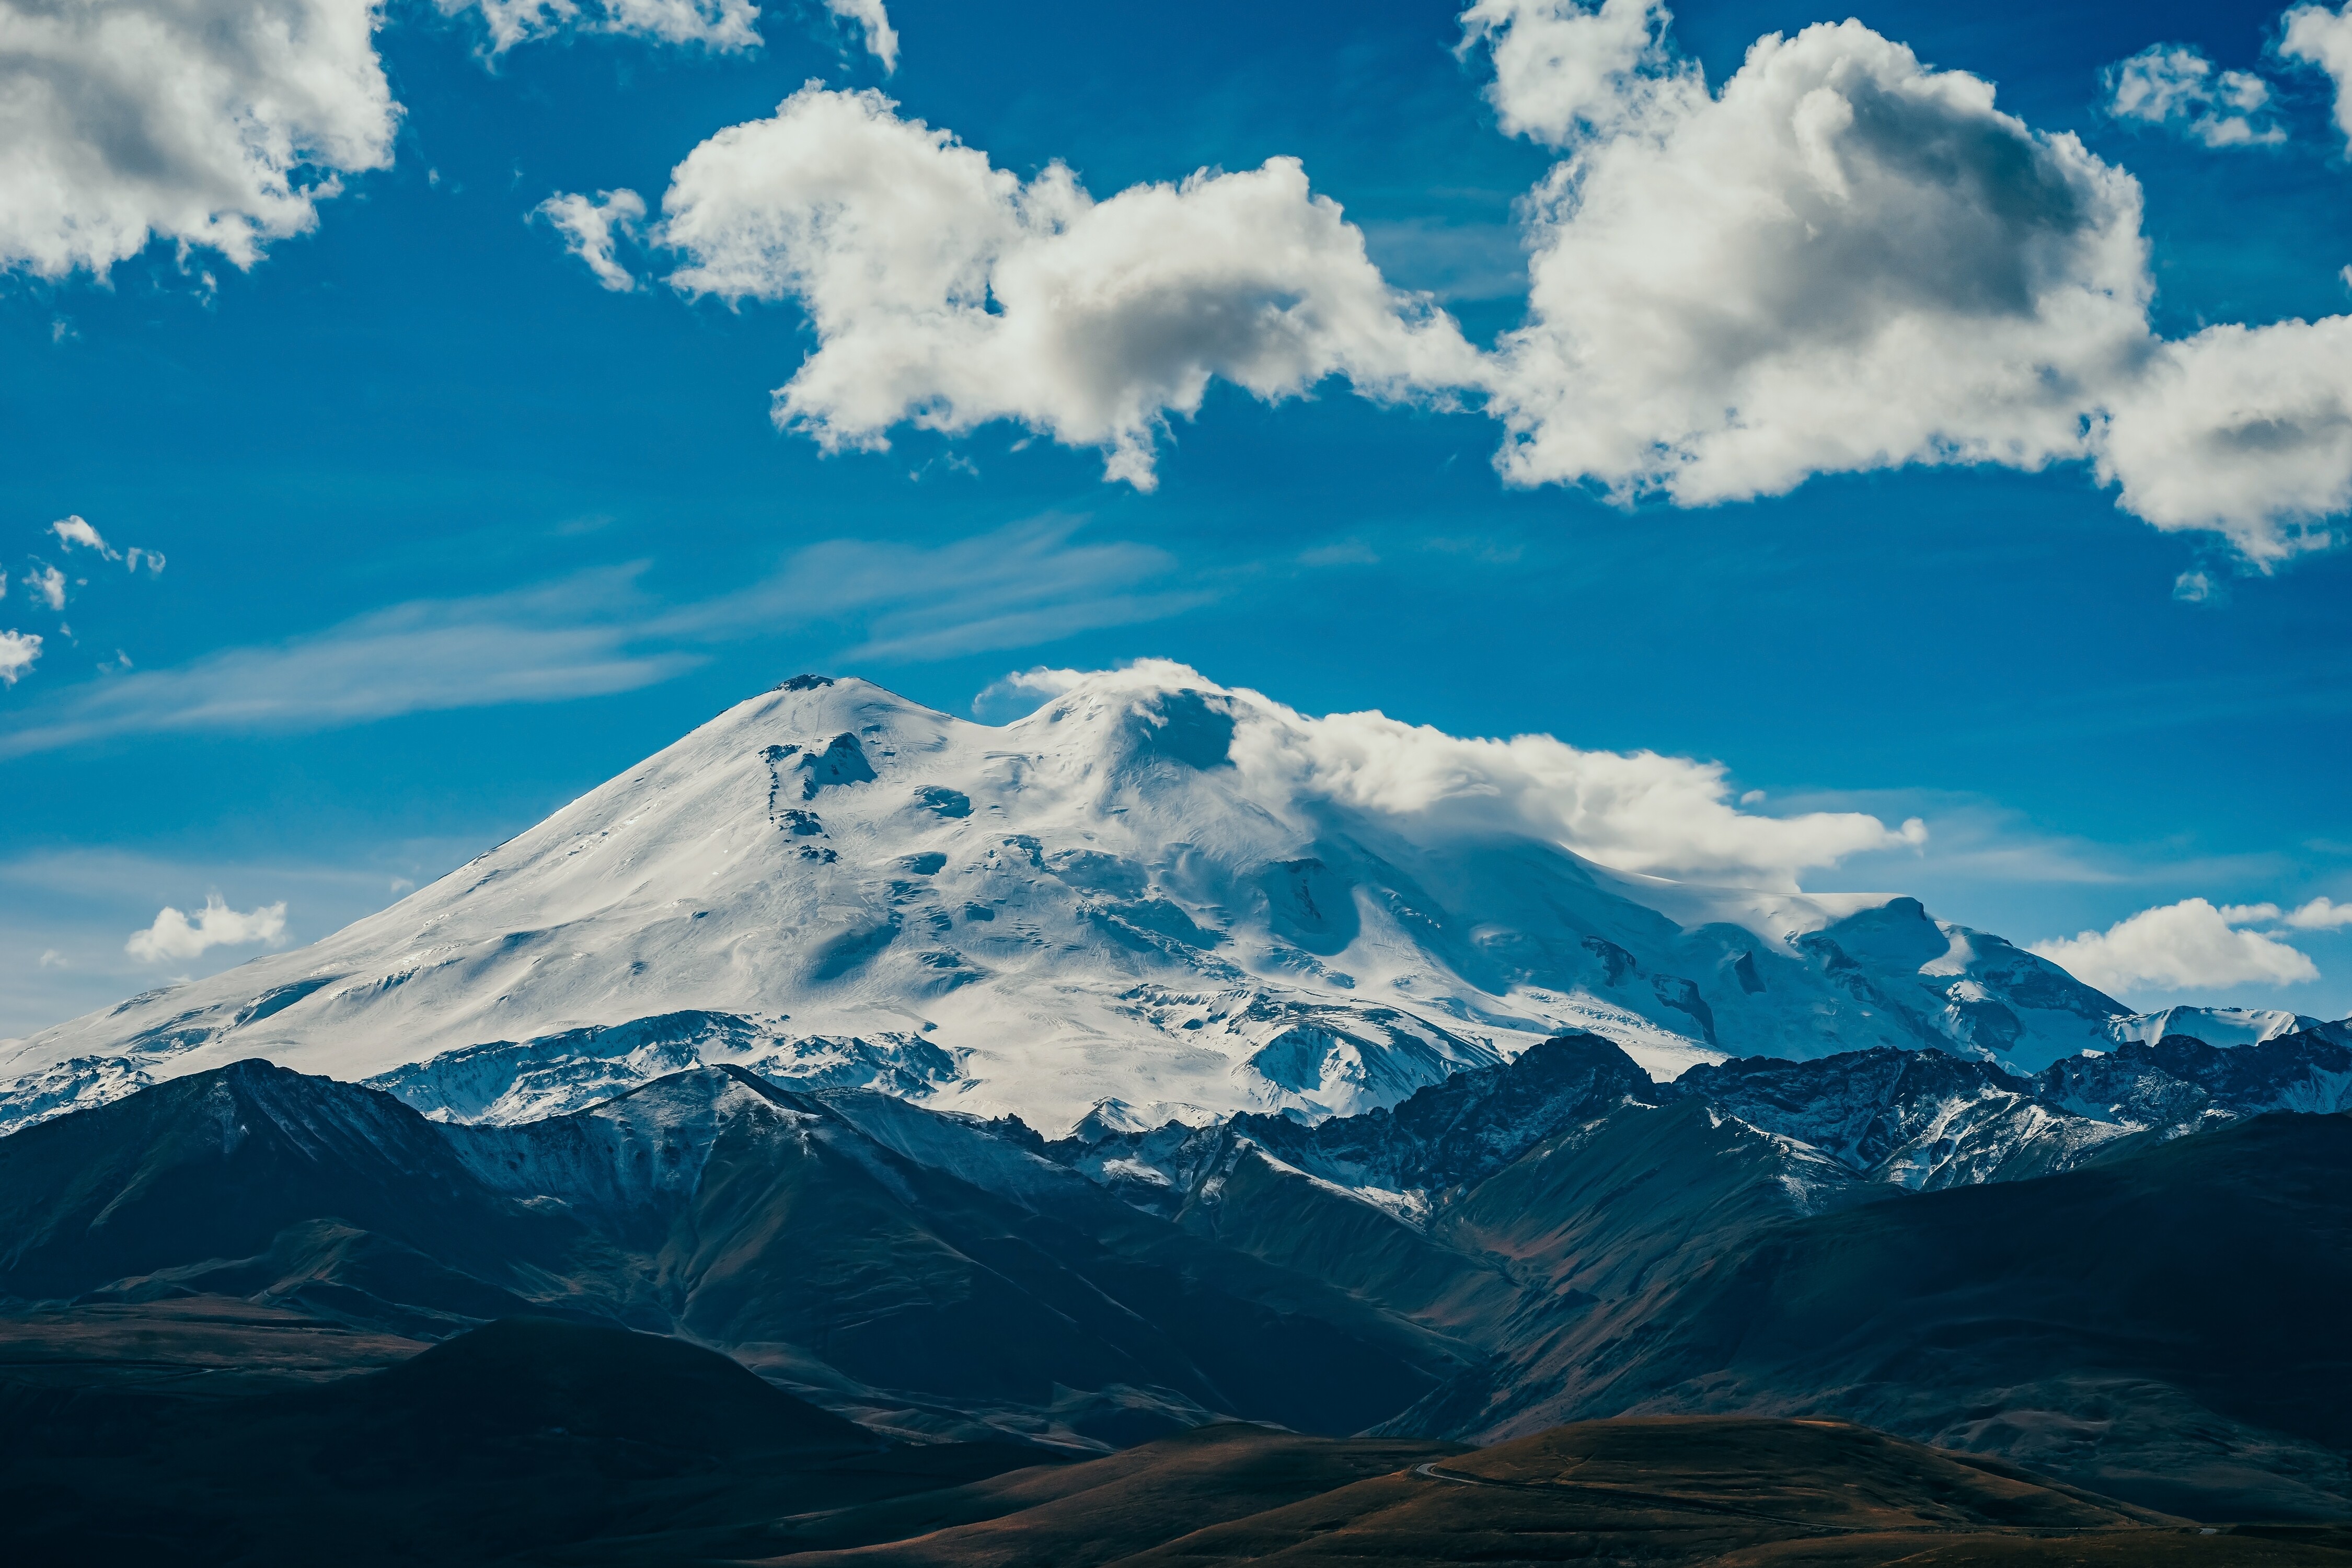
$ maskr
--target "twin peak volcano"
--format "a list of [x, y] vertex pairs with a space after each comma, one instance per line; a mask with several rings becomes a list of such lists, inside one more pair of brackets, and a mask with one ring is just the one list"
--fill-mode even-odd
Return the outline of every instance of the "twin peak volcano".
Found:
[[1597, 1030], [1660, 1079], [1726, 1056], [1816, 1057], [1874, 1047], [1938, 1047], [2031, 1070], [2111, 1041], [2126, 1008], [2000, 939], [1932, 920], [1913, 899], [1728, 890], [1614, 871], [1533, 830], [1471, 814], [1401, 809], [1315, 784], [1292, 765], [1312, 722], [1265, 699], [1158, 666], [1091, 677], [1013, 724], [987, 727], [919, 706], [861, 679], [801, 676], [750, 700], [439, 880], [326, 940], [53, 1027], [0, 1053], [0, 1130], [247, 1057], [378, 1085], [444, 1120], [511, 1121], [574, 1107], [694, 1063], [731, 1063], [808, 1087], [875, 1087], [943, 1109], [1019, 1116], [1055, 1131], [1093, 1114], [1109, 1122], [1205, 1121], [1237, 1110], [1291, 1111], [1310, 1121], [1392, 1104], [1461, 1068], [1502, 1061], [1564, 1028]]

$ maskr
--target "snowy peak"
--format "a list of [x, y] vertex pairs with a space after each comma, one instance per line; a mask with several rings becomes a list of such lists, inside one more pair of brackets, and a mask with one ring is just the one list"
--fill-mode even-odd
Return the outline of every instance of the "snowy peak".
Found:
[[2119, 1005], [2003, 941], [1936, 921], [1914, 900], [1713, 889], [1601, 867], [1443, 769], [1409, 775], [1280, 704], [1159, 666], [1092, 678], [1010, 726], [974, 725], [850, 678], [798, 677], [746, 701], [404, 901], [320, 942], [47, 1030], [0, 1058], [0, 1125], [16, 1125], [248, 1055], [377, 1084], [436, 1120], [506, 1123], [585, 1106], [657, 1075], [726, 1062], [803, 1090], [859, 1088], [1059, 1131], [1114, 1100], [1141, 1126], [1256, 1111], [1318, 1120], [1393, 1105], [1458, 1071], [1492, 1067], [1564, 1030], [1599, 1031], [1657, 1079], [1732, 1054], [1812, 1058], [1866, 1048], [1940, 1048], [2033, 1069], [2107, 1039]]
[[2282, 1010], [2184, 1006], [2118, 1018], [2110, 1023], [2107, 1035], [2116, 1044], [2137, 1043], [2154, 1044], [2174, 1037], [2187, 1037], [2213, 1046], [2231, 1047], [2261, 1043], [2297, 1032], [2326, 1027], [2321, 1020]]

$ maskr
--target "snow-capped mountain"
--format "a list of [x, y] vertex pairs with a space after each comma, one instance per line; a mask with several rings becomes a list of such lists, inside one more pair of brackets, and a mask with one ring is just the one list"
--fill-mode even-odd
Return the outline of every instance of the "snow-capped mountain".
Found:
[[1599, 1030], [1660, 1079], [1732, 1054], [1807, 1058], [1871, 1047], [1937, 1048], [2032, 1070], [2110, 1039], [2123, 1006], [2006, 941], [1934, 920], [1913, 899], [1723, 889], [1609, 869], [1513, 818], [1428, 809], [1331, 786], [1274, 762], [1309, 745], [1311, 721], [1269, 700], [1159, 666], [1095, 678], [1003, 728], [956, 720], [858, 680], [801, 676], [744, 703], [429, 887], [320, 942], [55, 1026], [0, 1056], [0, 1130], [246, 1057], [377, 1085], [441, 1120], [509, 1122], [578, 1107], [682, 1067], [729, 1062], [803, 1087], [872, 1087], [939, 1106], [1065, 1129], [1093, 1113], [1140, 1128], [1256, 1110], [1319, 1118], [1392, 1104], [1462, 1068], [1501, 1062], [1564, 1028]]

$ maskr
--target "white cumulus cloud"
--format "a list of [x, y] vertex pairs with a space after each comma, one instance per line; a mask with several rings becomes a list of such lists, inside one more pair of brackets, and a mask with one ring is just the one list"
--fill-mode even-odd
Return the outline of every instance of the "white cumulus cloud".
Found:
[[398, 114], [372, 38], [381, 15], [375, 0], [0, 0], [0, 265], [55, 279], [81, 268], [100, 277], [156, 237], [214, 250], [239, 268], [251, 267], [268, 242], [309, 231], [316, 222], [316, 202], [340, 192], [341, 176], [389, 166]]
[[[1151, 488], [1160, 437], [1221, 378], [1272, 402], [1339, 377], [1375, 400], [1480, 403], [1505, 428], [1497, 464], [1508, 483], [1579, 485], [1690, 506], [1782, 493], [1815, 476], [1929, 464], [2089, 465], [2126, 510], [2161, 529], [2217, 532], [2259, 570], [2336, 538], [2328, 524], [2352, 509], [2351, 318], [2217, 328], [2169, 343], [2150, 330], [2151, 279], [2138, 183], [2067, 134], [2042, 132], [1998, 108], [1990, 82], [1923, 64], [1910, 49], [1854, 21], [1759, 38], [1719, 87], [1676, 49], [1658, 0], [1475, 0], [1460, 15], [1464, 53], [1484, 51], [1499, 125], [1561, 153], [1519, 207], [1530, 288], [1525, 323], [1482, 353], [1428, 298], [1392, 289], [1368, 258], [1362, 235], [1290, 157], [1093, 197], [1059, 162], [1026, 181], [877, 94], [805, 86], [768, 118], [722, 129], [679, 163], [643, 242], [678, 258], [667, 279], [686, 295], [798, 303], [816, 346], [772, 398], [773, 419], [831, 449], [881, 449], [903, 425], [957, 434], [1001, 420], [1106, 456], [1106, 478]], [[2217, 144], [2272, 139], [2265, 85], [2168, 46], [2115, 68], [2112, 112], [2178, 126]], [[609, 289], [635, 286], [614, 245], [639, 217], [635, 195], [555, 195], [541, 209]], [[2306, 5], [2289, 16], [2287, 57], [2323, 61], [2352, 21]], [[2212, 577], [2188, 574], [2183, 595], [2213, 597]]]
[[95, 550], [102, 558], [111, 561], [119, 561], [122, 558], [120, 552], [108, 546], [94, 526], [76, 513], [52, 522], [49, 530], [58, 540], [61, 546], [70, 549], [77, 546]]
[[1486, 46], [1496, 75], [1486, 94], [1506, 135], [1523, 135], [1552, 146], [1568, 145], [1584, 132], [1613, 133], [1666, 109], [1661, 99], [1685, 111], [1705, 95], [1704, 79], [1694, 68], [1675, 62], [1665, 39], [1669, 16], [1660, 0], [1606, 0], [1591, 12], [1574, 5], [1512, 0], [1476, 0], [1457, 18], [1465, 30], [1461, 52]]
[[2095, 434], [2100, 477], [2121, 486], [2121, 505], [2160, 529], [2211, 531], [2224, 534], [2249, 560], [2263, 565], [2334, 542], [2323, 521], [2352, 510], [2352, 316], [2291, 321], [2259, 327], [2217, 325], [2181, 342], [2164, 344], [2137, 380], [2114, 394], [2110, 416]]
[[2332, 11], [2315, 4], [2297, 5], [2286, 11], [2277, 52], [2281, 58], [2319, 68], [2330, 79], [2336, 91], [2334, 110], [2336, 124], [2346, 136], [2347, 151], [2352, 151], [2352, 0]]
[[2271, 89], [2263, 79], [2247, 72], [2218, 69], [2200, 50], [2184, 45], [2155, 45], [2107, 69], [2105, 110], [2116, 119], [2167, 128], [2211, 148], [2277, 144], [2286, 139], [2284, 128], [2263, 115], [2271, 105]]
[[2108, 992], [2201, 990], [2259, 984], [2284, 984], [2315, 981], [2320, 973], [2307, 954], [2274, 937], [2240, 928], [2242, 924], [2278, 919], [2276, 905], [2217, 907], [2200, 897], [2141, 911], [2101, 931], [2085, 930], [2076, 936], [2031, 944], [2029, 949], [2098, 989]]
[[28, 569], [20, 579], [29, 593], [53, 611], [62, 611], [67, 598], [67, 584], [65, 575], [56, 566], [43, 564], [36, 570]]
[[38, 635], [12, 630], [0, 631], [0, 685], [14, 686], [19, 679], [30, 669], [39, 658], [44, 639]]
[[819, 345], [774, 399], [777, 424], [808, 433], [827, 448], [879, 448], [900, 422], [953, 433], [1008, 419], [1074, 446], [1103, 448], [1108, 476], [1150, 489], [1156, 440], [1171, 416], [1196, 413], [1212, 378], [1223, 378], [1267, 400], [1299, 395], [1335, 374], [1369, 395], [1394, 399], [1472, 379], [1476, 357], [1442, 311], [1388, 286], [1367, 257], [1362, 235], [1288, 157], [1234, 174], [1202, 171], [1179, 183], [1139, 185], [1097, 202], [1059, 163], [1025, 183], [874, 92], [836, 92], [811, 82], [767, 119], [727, 128], [695, 149], [673, 174], [658, 237], [688, 259], [670, 278], [678, 289], [731, 300], [796, 299], [815, 328]]
[[607, 290], [626, 292], [636, 288], [636, 279], [614, 257], [619, 239], [635, 231], [646, 216], [646, 204], [636, 192], [625, 188], [600, 193], [593, 198], [575, 194], [556, 195], [541, 203], [532, 215], [546, 221], [562, 235], [568, 252], [580, 257]]
[[[1500, 465], [1515, 483], [1594, 482], [1622, 495], [1659, 489], [1685, 505], [1785, 491], [1812, 475], [1922, 463], [1992, 461], [2027, 468], [2084, 455], [2083, 412], [2146, 351], [2148, 285], [2137, 184], [2064, 135], [2043, 135], [1995, 108], [1992, 86], [1964, 72], [1930, 70], [1907, 48], [1853, 22], [1761, 38], [1717, 93], [1654, 43], [1628, 72], [1633, 7], [1620, 5], [1626, 26], [1600, 37], [1607, 68], [1497, 75], [1506, 119], [1570, 150], [1528, 201], [1532, 319], [1499, 343], [1492, 404], [1510, 434]], [[1581, 10], [1568, 0], [1486, 0], [1468, 16], [1503, 68], [1520, 33], [1573, 26]], [[1543, 92], [1562, 73], [1578, 80], [1573, 114]]]
[[284, 644], [225, 647], [176, 668], [131, 671], [59, 693], [49, 706], [26, 710], [18, 724], [0, 731], [0, 757], [42, 752], [123, 733], [322, 729], [415, 711], [436, 711], [520, 701], [545, 701], [635, 689], [677, 673], [693, 659], [676, 652], [639, 654], [627, 650], [628, 629], [616, 622], [635, 605], [621, 574], [588, 574], [567, 582], [502, 595], [392, 605]]
[[192, 916], [168, 905], [160, 910], [150, 928], [132, 933], [125, 944], [125, 952], [142, 963], [183, 961], [194, 958], [212, 947], [278, 942], [284, 934], [286, 904], [281, 901], [241, 912], [229, 908], [215, 893]]
[[77, 513], [50, 523], [49, 531], [68, 552], [77, 548], [90, 549], [106, 561], [125, 563], [128, 571], [135, 574], [144, 564], [152, 574], [161, 574], [166, 560], [162, 552], [133, 546], [125, 551], [109, 545], [95, 527]]
[[2314, 930], [2336, 930], [2352, 924], [2352, 903], [2337, 904], [2323, 895], [2312, 900], [2280, 917], [2284, 924], [2296, 929]]

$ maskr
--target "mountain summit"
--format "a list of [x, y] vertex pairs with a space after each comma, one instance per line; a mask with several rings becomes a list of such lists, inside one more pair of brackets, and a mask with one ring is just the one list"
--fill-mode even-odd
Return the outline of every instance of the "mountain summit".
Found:
[[[1938, 1047], [2030, 1070], [2109, 1041], [2120, 1005], [2002, 940], [1934, 920], [1912, 899], [1728, 889], [1611, 868], [1574, 851], [1553, 822], [1494, 805], [1497, 791], [1454, 759], [1444, 777], [1382, 781], [1381, 756], [1332, 756], [1331, 725], [1169, 665], [1092, 676], [1009, 726], [961, 721], [861, 680], [803, 675], [749, 700], [445, 878], [324, 941], [45, 1030], [0, 1057], [0, 1128], [250, 1056], [380, 1086], [443, 1120], [507, 1121], [572, 1108], [695, 1063], [739, 1062], [778, 1080], [877, 1089], [953, 1110], [1022, 1116], [1055, 1131], [1092, 1114], [1107, 1127], [1286, 1110], [1311, 1120], [1391, 1104], [1462, 1068], [1496, 1063], [1566, 1027], [1601, 1030], [1661, 1079], [1730, 1054], [1808, 1058], [1874, 1047]], [[1383, 734], [1503, 752], [1521, 742], [1460, 742], [1380, 720]], [[1828, 819], [1737, 818], [1775, 832]]]

